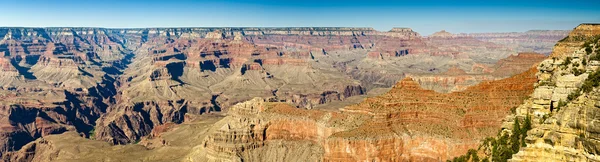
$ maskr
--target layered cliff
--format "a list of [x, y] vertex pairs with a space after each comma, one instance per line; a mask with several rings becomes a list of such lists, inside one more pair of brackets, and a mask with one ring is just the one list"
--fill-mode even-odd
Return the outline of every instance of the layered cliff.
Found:
[[503, 45], [516, 50], [520, 52], [533, 52], [545, 54], [550, 54], [554, 50], [551, 48], [547, 48], [555, 45], [557, 41], [564, 38], [568, 35], [570, 31], [564, 30], [532, 30], [525, 32], [496, 33], [467, 33], [457, 34], [460, 36], [466, 36], [475, 38], [481, 40], [498, 44]]
[[532, 115], [538, 123], [534, 122], [533, 128], [527, 135], [526, 141], [527, 147], [522, 148], [519, 152], [512, 157], [511, 161], [534, 161], [542, 159], [548, 161], [600, 161], [597, 156], [598, 150], [598, 134], [596, 125], [597, 115], [600, 101], [598, 87], [600, 83], [600, 70], [597, 63], [600, 50], [600, 25], [594, 24], [582, 24], [574, 29], [567, 38], [557, 44], [552, 54], [552, 58], [543, 62], [539, 67], [544, 67], [537, 73], [539, 80], [538, 87], [533, 95], [531, 100], [518, 107], [516, 117]]
[[468, 72], [456, 66], [454, 66], [442, 73], [434, 74], [410, 74], [406, 76], [418, 82], [421, 87], [443, 93], [453, 92], [466, 90], [469, 87], [477, 84], [483, 81], [497, 80], [509, 77], [520, 73], [530, 69], [532, 65], [540, 62], [546, 58], [544, 55], [535, 53], [520, 53], [515, 56], [512, 55], [507, 58], [499, 60], [495, 65], [489, 66], [480, 64], [476, 64], [471, 67]]
[[[77, 160], [90, 161], [95, 156], [102, 156], [104, 160], [129, 160], [133, 158], [151, 160], [216, 160], [284, 161], [411, 160], [442, 160], [462, 153], [497, 125], [497, 118], [481, 117], [485, 112], [502, 116], [508, 110], [505, 106], [517, 104], [521, 95], [528, 93], [528, 72], [512, 84], [502, 80], [487, 82], [459, 93], [442, 94], [423, 89], [415, 82], [408, 79], [397, 83], [408, 74], [433, 73], [448, 71], [447, 75], [466, 75], [455, 67], [466, 69], [473, 67], [477, 72], [507, 66], [505, 70], [514, 73], [533, 63], [529, 58], [512, 57], [495, 67], [491, 64], [516, 52], [504, 46], [467, 37], [454, 37], [424, 38], [409, 28], [395, 28], [386, 32], [379, 32], [369, 28], [156, 28], [134, 29], [74, 28], [0, 28], [0, 101], [1, 147], [2, 159], [30, 161]], [[382, 96], [368, 99], [363, 103], [338, 110], [336, 109], [359, 101], [370, 91], [390, 87], [396, 84], [395, 90]], [[454, 118], [447, 118], [433, 111], [435, 105], [440, 106]], [[458, 132], [466, 130], [479, 133], [472, 138], [463, 139]], [[315, 110], [316, 105], [328, 103], [338, 106]], [[383, 113], [375, 103], [389, 98], [390, 102], [382, 105]], [[492, 84], [512, 88], [512, 93], [502, 90]], [[484, 104], [474, 100], [490, 100], [494, 102]], [[406, 97], [423, 93], [423, 98]], [[122, 146], [110, 146], [110, 144], [131, 144]], [[79, 147], [71, 142], [85, 143]], [[244, 102], [255, 97], [265, 98]], [[458, 106], [463, 102], [469, 104], [465, 107]], [[445, 121], [441, 125], [437, 119]]]
[[3, 125], [0, 148], [3, 158], [11, 151], [16, 151], [29, 142], [44, 136], [71, 131], [78, 132], [85, 136], [95, 124], [97, 118], [106, 111], [112, 95], [116, 93], [113, 82], [116, 76], [110, 69], [123, 69], [122, 61], [126, 61], [129, 54], [127, 49], [107, 36], [104, 30], [98, 29], [50, 28], [46, 29], [32, 28], [0, 28], [0, 35], [4, 38], [0, 42], [1, 64], [3, 68], [0, 72], [2, 87], [0, 91], [1, 97], [0, 106], [2, 110], [1, 124]]
[[[487, 138], [480, 147], [471, 154], [455, 158], [455, 160], [470, 160], [482, 158], [495, 161], [599, 161], [597, 155], [598, 140], [595, 125], [598, 106], [598, 88], [600, 81], [598, 46], [600, 37], [598, 25], [592, 24], [581, 24], [572, 31], [569, 36], [557, 43], [550, 57], [539, 64], [536, 73], [537, 81], [535, 90], [524, 103], [514, 108], [514, 112], [506, 118], [502, 128], [496, 138]], [[484, 157], [477, 157], [477, 155], [484, 155]]]

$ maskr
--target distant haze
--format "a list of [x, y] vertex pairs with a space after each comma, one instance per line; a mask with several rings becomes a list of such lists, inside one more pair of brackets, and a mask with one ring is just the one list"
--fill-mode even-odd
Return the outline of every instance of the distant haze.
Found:
[[494, 32], [519, 32], [533, 29], [548, 30], [569, 30], [581, 23], [600, 22], [600, 0], [535, 0], [531, 1], [517, 0], [504, 0], [500, 1], [490, 0], [445, 1], [439, 0], [384, 1], [378, 0], [335, 0], [331, 1], [321, 0], [227, 0], [223, 1], [185, 0], [160, 1], [156, 0], [105, 0], [101, 1], [61, 0], [3, 0], [0, 18], [0, 26], [47, 27], [99, 27], [122, 28], [163, 27], [304, 27], [371, 27], [384, 32], [394, 27], [409, 27], [423, 35], [428, 35], [437, 31], [444, 30], [453, 33]]

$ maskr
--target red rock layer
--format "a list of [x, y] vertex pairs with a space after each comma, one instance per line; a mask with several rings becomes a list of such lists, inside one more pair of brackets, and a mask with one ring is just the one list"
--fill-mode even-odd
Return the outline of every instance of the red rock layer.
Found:
[[[468, 148], [474, 147], [483, 138], [494, 135], [501, 124], [502, 119], [508, 114], [511, 107], [518, 105], [533, 91], [533, 85], [537, 80], [535, 76], [535, 69], [531, 69], [523, 73], [507, 79], [487, 82], [471, 87], [464, 91], [445, 94], [437, 93], [430, 90], [425, 90], [409, 78], [400, 81], [387, 93], [381, 96], [370, 98], [357, 105], [343, 108], [343, 112], [366, 114], [372, 116], [373, 120], [355, 129], [332, 135], [342, 141], [347, 140], [349, 145], [338, 145], [327, 146], [335, 150], [344, 150], [347, 146], [353, 150], [365, 150], [370, 156], [360, 158], [370, 160], [391, 158], [408, 160], [412, 159], [437, 161], [456, 156], [466, 152]], [[390, 145], [400, 145], [397, 143], [415, 143], [428, 144], [424, 147], [432, 150], [414, 150], [417, 146], [412, 147], [404, 146], [408, 151], [397, 155], [407, 155], [409, 157], [375, 156], [377, 152], [386, 152], [395, 150], [367, 149], [361, 149], [362, 147], [379, 143], [383, 146]], [[335, 161], [357, 160], [356, 152], [338, 151], [325, 154], [325, 158], [329, 158]], [[418, 141], [424, 139], [431, 142]], [[450, 150], [439, 152], [439, 150]]]

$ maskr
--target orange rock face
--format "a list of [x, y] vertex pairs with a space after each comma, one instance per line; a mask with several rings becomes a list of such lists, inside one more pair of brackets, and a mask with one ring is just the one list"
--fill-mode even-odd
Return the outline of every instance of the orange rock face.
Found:
[[600, 25], [590, 24], [582, 24], [574, 28], [574, 29], [566, 38], [558, 42], [554, 48], [550, 57], [563, 57], [567, 54], [571, 54], [580, 48], [584, 43], [584, 42], [580, 40], [585, 37], [589, 37], [600, 34]]
[[507, 58], [499, 60], [495, 65], [491, 66], [480, 64], [474, 64], [468, 73], [464, 70], [456, 66], [452, 67], [445, 72], [438, 74], [409, 74], [406, 76], [411, 78], [418, 83], [424, 88], [446, 93], [466, 90], [467, 88], [483, 81], [488, 81], [506, 78], [525, 71], [531, 68], [532, 66], [546, 58], [544, 55], [535, 53], [520, 53], [517, 55], [512, 55]]
[[509, 112], [511, 107], [518, 105], [533, 91], [533, 84], [537, 81], [534, 68], [523, 73], [506, 79], [485, 82], [461, 92], [441, 93], [423, 89], [410, 78], [400, 81], [387, 93], [380, 96], [369, 98], [358, 104], [343, 108], [339, 111], [308, 110], [298, 109], [284, 103], [267, 103], [258, 99], [233, 106], [229, 116], [213, 127], [220, 129], [207, 137], [205, 147], [208, 159], [212, 160], [226, 158], [252, 150], [272, 147], [270, 141], [304, 141], [316, 144], [323, 149], [322, 161], [442, 161], [466, 153], [468, 149], [475, 148], [483, 138], [494, 135], [501, 126], [502, 120]]
[[[359, 104], [343, 108], [343, 112], [364, 114], [372, 116], [373, 120], [353, 130], [338, 133], [332, 136], [347, 140], [360, 141], [374, 141], [396, 145], [394, 141], [387, 138], [396, 138], [401, 141], [409, 151], [403, 152], [408, 157], [401, 157], [405, 160], [416, 159], [434, 161], [451, 157], [465, 153], [470, 146], [476, 146], [479, 140], [494, 135], [501, 124], [503, 118], [508, 114], [511, 107], [518, 105], [533, 91], [533, 85], [537, 80], [535, 76], [535, 69], [531, 69], [523, 73], [510, 78], [482, 83], [476, 86], [471, 87], [464, 91], [445, 94], [437, 93], [430, 90], [425, 90], [409, 78], [405, 79], [398, 83], [387, 93], [381, 96], [370, 98]], [[348, 157], [353, 157], [355, 153], [346, 151], [325, 155]], [[421, 142], [429, 145], [424, 147], [431, 150], [413, 150], [419, 145], [406, 146], [408, 144]], [[366, 158], [370, 160], [381, 158], [389, 158], [386, 156]], [[334, 148], [346, 146], [330, 146]], [[367, 139], [360, 139], [363, 135]], [[430, 142], [419, 141], [423, 139]], [[368, 153], [371, 149], [365, 149]], [[378, 152], [383, 150], [372, 150]], [[357, 151], [361, 147], [356, 147]]]
[[[369, 89], [388, 88], [410, 71], [427, 73], [453, 62], [475, 62], [479, 59], [487, 60], [487, 53], [481, 54], [475, 52], [490, 50], [504, 54], [511, 50], [500, 45], [465, 37], [425, 38], [408, 28], [396, 28], [386, 32], [379, 32], [369, 28], [176, 28], [142, 29], [66, 28], [0, 28], [0, 149], [0, 154], [16, 151], [29, 142], [50, 135], [73, 131], [81, 136], [116, 144], [127, 144], [150, 137], [157, 137], [197, 115], [228, 110], [231, 106], [255, 97], [282, 102], [275, 105], [241, 108], [230, 117], [234, 121], [219, 126], [204, 142], [203, 148], [213, 157], [238, 156], [241, 151], [273, 147], [276, 142], [304, 142], [320, 151], [319, 158], [327, 161], [368, 160], [437, 160], [461, 153], [470, 146], [470, 142], [486, 135], [498, 123], [497, 119], [527, 91], [516, 85], [524, 83], [525, 79], [498, 87], [481, 84], [479, 89], [470, 88], [462, 92], [443, 94], [423, 89], [412, 80], [400, 81], [388, 94], [368, 99], [363, 103], [338, 110], [306, 110], [298, 108], [314, 109], [321, 104], [356, 103]], [[440, 78], [435, 81], [451, 84], [468, 81], [469, 78], [455, 77], [455, 80]], [[445, 74], [457, 76], [471, 74], [455, 68]], [[146, 146], [159, 147], [168, 143], [155, 140]], [[490, 56], [495, 61], [506, 56]], [[507, 67], [522, 65], [506, 62]], [[467, 139], [467, 132], [475, 134]], [[364, 85], [377, 85], [368, 88]]]

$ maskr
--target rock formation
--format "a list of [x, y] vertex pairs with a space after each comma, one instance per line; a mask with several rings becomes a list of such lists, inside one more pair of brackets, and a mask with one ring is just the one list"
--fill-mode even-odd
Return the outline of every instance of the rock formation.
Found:
[[[442, 160], [462, 153], [498, 126], [498, 117], [506, 115], [508, 106], [518, 104], [523, 94], [529, 93], [529, 73], [516, 76], [522, 79], [508, 79], [491, 81], [457, 92], [442, 94], [420, 88], [416, 81], [409, 79], [396, 83], [407, 76], [444, 72], [448, 75], [471, 75], [470, 71], [495, 74], [493, 69], [503, 69], [510, 72], [498, 74], [503, 77], [523, 71], [538, 58], [519, 56], [509, 58], [494, 65], [498, 60], [519, 52], [504, 46], [467, 37], [437, 38], [424, 38], [409, 28], [395, 28], [387, 32], [381, 32], [368, 28], [156, 28], [134, 29], [74, 28], [0, 28], [0, 124], [4, 125], [0, 132], [0, 152], [4, 161], [17, 161], [90, 160], [91, 156], [78, 156], [84, 154], [103, 156], [103, 160], [126, 160], [131, 157], [170, 161], [175, 160], [215, 160], [286, 161], [325, 160], [329, 161], [352, 160]], [[397, 89], [382, 96], [370, 98], [363, 103], [338, 110], [334, 107], [322, 109], [314, 108], [322, 104], [335, 103], [343, 106], [358, 102], [370, 91], [393, 86]], [[443, 118], [447, 124], [437, 124], [433, 105], [446, 98], [454, 100], [441, 106], [456, 118]], [[468, 139], [457, 138], [456, 132], [474, 129], [479, 134]], [[444, 148], [439, 152], [413, 147], [419, 145]], [[160, 150], [167, 152], [173, 156], [148, 156]], [[393, 117], [412, 115], [419, 114], [413, 119], [397, 120]], [[444, 127], [449, 131], [431, 132], [430, 127]], [[71, 142], [82, 142], [82, 148], [74, 148]], [[424, 98], [405, 97], [423, 92]], [[121, 154], [129, 148], [136, 156]], [[497, 114], [491, 118], [480, 117], [485, 113]], [[465, 72], [460, 70], [466, 67], [481, 67]], [[512, 87], [511, 92], [503, 90], [497, 86]], [[470, 103], [465, 107], [456, 106], [461, 102]], [[421, 123], [408, 122], [424, 117]], [[484, 105], [480, 100], [495, 101]], [[131, 144], [123, 146], [110, 146], [110, 144]], [[384, 99], [390, 99], [389, 103], [379, 103]], [[362, 146], [372, 148], [365, 152]], [[263, 98], [244, 102], [255, 97]], [[287, 153], [276, 155], [271, 152]]]
[[550, 54], [554, 50], [551, 48], [539, 48], [542, 47], [551, 47], [555, 45], [557, 40], [564, 38], [568, 35], [570, 31], [564, 30], [531, 30], [526, 32], [495, 33], [471, 33], [467, 34], [463, 33], [457, 35], [462, 36], [466, 36], [475, 38], [479, 40], [490, 42], [498, 44], [503, 45], [516, 50], [520, 52], [533, 52], [545, 54]]
[[[437, 161], [465, 153], [467, 149], [476, 146], [479, 139], [492, 134], [500, 127], [501, 120], [509, 111], [509, 107], [520, 104], [524, 96], [532, 91], [535, 80], [534, 70], [530, 70], [511, 78], [483, 83], [461, 92], [445, 94], [423, 89], [411, 79], [405, 79], [397, 84], [391, 91], [381, 96], [370, 98], [359, 104], [344, 108], [339, 111], [298, 109], [286, 103], [270, 102], [257, 98], [230, 107], [226, 116], [215, 122], [209, 122], [211, 126], [199, 128], [203, 133], [184, 131], [186, 125], [196, 125], [189, 121], [159, 133], [156, 126], [151, 139], [144, 139], [143, 143], [156, 143], [151, 141], [163, 141], [153, 145], [151, 150], [127, 146], [132, 154], [150, 154], [159, 150], [180, 148], [188, 153], [182, 157], [172, 157], [168, 160], [197, 161], [244, 161], [248, 160], [265, 161], [322, 161], [362, 161], [366, 160], [397, 161], [416, 160]], [[84, 160], [92, 157], [81, 156], [65, 156], [53, 154], [58, 147], [73, 155], [82, 153], [101, 155], [118, 148], [108, 148], [85, 140], [81, 141], [98, 150], [81, 150], [75, 153], [62, 138], [75, 138], [68, 134], [50, 136], [46, 139], [39, 139], [13, 155], [12, 158], [42, 159], [73, 159]], [[174, 137], [195, 137], [200, 142], [191, 147], [183, 149]], [[125, 160], [127, 156], [111, 156], [106, 158], [114, 160]], [[163, 159], [168, 157], [149, 157], [149, 160]], [[412, 94], [420, 94], [419, 98]]]
[[526, 139], [527, 147], [522, 148], [518, 153], [514, 155], [511, 161], [529, 161], [533, 160], [560, 161], [599, 161], [598, 155], [598, 133], [595, 125], [600, 101], [598, 87], [600, 80], [600, 73], [597, 65], [588, 63], [598, 60], [600, 43], [600, 25], [594, 24], [582, 24], [574, 29], [563, 41], [559, 42], [551, 55], [552, 59], [545, 60], [540, 66], [540, 70], [537, 75], [539, 80], [538, 87], [530, 100], [517, 108], [516, 118], [532, 115], [535, 120], [533, 129], [529, 132]]
[[[484, 155], [486, 159], [500, 161], [600, 161], [597, 155], [598, 151], [598, 135], [595, 124], [597, 117], [597, 110], [600, 105], [600, 92], [598, 88], [600, 84], [600, 68], [595, 62], [600, 59], [599, 41], [600, 37], [600, 24], [582, 24], [577, 27], [564, 39], [558, 42], [549, 58], [543, 61], [538, 65], [536, 73], [537, 80], [535, 89], [528, 99], [522, 104], [514, 108], [513, 114], [507, 116], [496, 141], [491, 143], [495, 152], [502, 151], [510, 154], [504, 155], [496, 154], [488, 149], [490, 143], [484, 143], [475, 154]], [[502, 150], [503, 146], [501, 139], [507, 137], [512, 140], [507, 144], [512, 145], [512, 150]], [[518, 127], [521, 120], [531, 121], [530, 128], [522, 128]], [[465, 160], [473, 159], [473, 156], [467, 156]], [[527, 134], [518, 135], [523, 132]]]
[[525, 71], [531, 68], [531, 65], [540, 62], [546, 58], [544, 55], [535, 53], [520, 53], [515, 56], [510, 56], [507, 58], [499, 60], [495, 65], [489, 66], [478, 64], [472, 66], [468, 73], [464, 70], [456, 66], [454, 66], [442, 73], [434, 74], [410, 74], [406, 76], [418, 82], [421, 87], [444, 93], [460, 91], [466, 90], [469, 87], [484, 81], [496, 80], [506, 78]]

